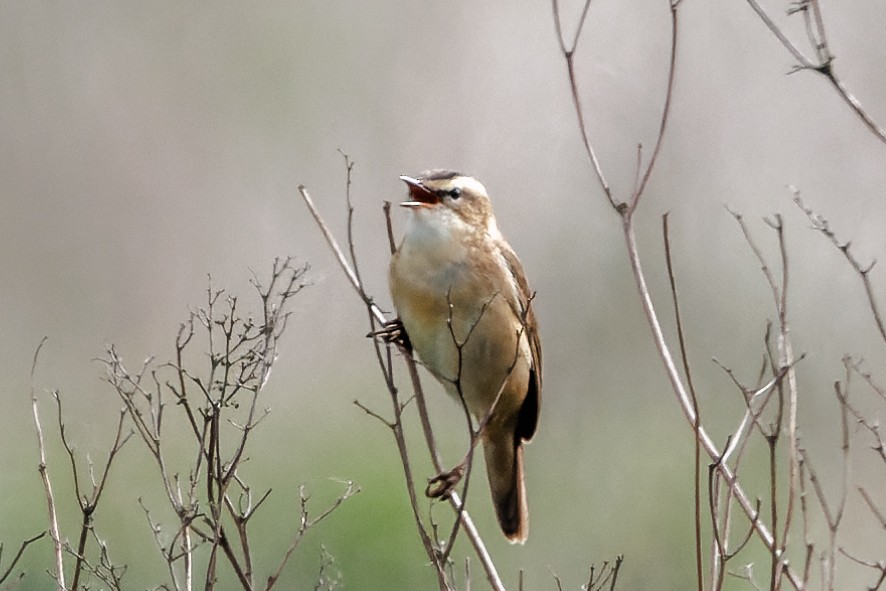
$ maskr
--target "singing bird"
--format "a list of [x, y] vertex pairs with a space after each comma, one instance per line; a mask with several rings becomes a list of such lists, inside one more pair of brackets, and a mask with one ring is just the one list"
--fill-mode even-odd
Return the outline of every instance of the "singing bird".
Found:
[[491, 494], [500, 527], [509, 541], [522, 544], [528, 536], [528, 517], [524, 479], [522, 444], [534, 436], [539, 416], [542, 373], [541, 349], [530, 290], [521, 263], [498, 229], [486, 188], [476, 179], [452, 171], [434, 170], [416, 177], [400, 176], [408, 186], [409, 198], [400, 204], [409, 210], [404, 236], [391, 262], [389, 272], [390, 294], [409, 341], [423, 364], [454, 398], [464, 403], [483, 428], [480, 433]]

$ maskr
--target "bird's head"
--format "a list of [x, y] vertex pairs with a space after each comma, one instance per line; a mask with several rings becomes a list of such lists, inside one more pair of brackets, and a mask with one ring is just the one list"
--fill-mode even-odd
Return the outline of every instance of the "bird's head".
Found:
[[471, 177], [450, 170], [433, 170], [422, 174], [417, 178], [406, 176], [399, 177], [407, 184], [409, 191], [409, 199], [401, 203], [402, 206], [414, 209], [419, 213], [426, 211], [431, 212], [446, 208], [468, 225], [489, 231], [496, 227], [491, 204], [486, 190], [482, 183]]

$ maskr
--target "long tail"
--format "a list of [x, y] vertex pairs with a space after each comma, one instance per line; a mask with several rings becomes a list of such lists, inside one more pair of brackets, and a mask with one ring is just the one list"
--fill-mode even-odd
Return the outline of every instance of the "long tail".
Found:
[[523, 450], [519, 440], [515, 441], [514, 433], [502, 432], [487, 433], [484, 439], [484, 452], [490, 489], [498, 520], [503, 533], [511, 543], [524, 543], [528, 537], [529, 523], [524, 480], [523, 459]]

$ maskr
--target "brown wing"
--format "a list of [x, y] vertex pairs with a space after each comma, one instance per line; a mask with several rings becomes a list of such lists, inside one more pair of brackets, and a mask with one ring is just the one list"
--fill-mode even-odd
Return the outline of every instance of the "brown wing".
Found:
[[542, 354], [537, 321], [532, 304], [534, 294], [530, 289], [521, 262], [508, 244], [502, 241], [500, 250], [517, 287], [520, 309], [516, 311], [524, 320], [524, 325], [530, 348], [531, 356], [530, 379], [528, 386], [528, 390], [519, 414], [515, 437], [527, 441], [531, 439], [535, 432], [537, 426], [540, 409], [542, 382]]

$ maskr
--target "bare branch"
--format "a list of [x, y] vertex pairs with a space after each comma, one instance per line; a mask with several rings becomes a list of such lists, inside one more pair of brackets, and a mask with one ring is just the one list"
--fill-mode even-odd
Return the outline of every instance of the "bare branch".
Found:
[[868, 506], [883, 528], [886, 529], [886, 516], [877, 506], [866, 489], [862, 487], [858, 487], [858, 491], [862, 496]]
[[[9, 577], [26, 550], [31, 544], [43, 538], [47, 532], [43, 530], [43, 532], [25, 540], [21, 543], [17, 552], [8, 566], [0, 575], [0, 585], [2, 585]], [[0, 550], [2, 550], [2, 545], [0, 545]]]
[[337, 497], [335, 501], [315, 517], [311, 519], [307, 506], [309, 498], [303, 485], [299, 487], [300, 511], [299, 525], [293, 540], [274, 573], [266, 581], [265, 591], [270, 591], [278, 581], [284, 568], [299, 545], [307, 531], [324, 520], [344, 502], [361, 491], [353, 482], [348, 481], [344, 492]]
[[33, 383], [40, 352], [48, 337], [43, 337], [34, 353], [30, 376], [31, 385], [30, 390], [33, 418], [38, 439], [39, 461], [38, 468], [43, 484], [46, 498], [50, 528], [50, 534], [54, 545], [55, 571], [53, 575], [57, 583], [58, 591], [66, 591], [66, 587], [63, 556], [64, 552], [64, 544], [61, 538], [58, 523], [56, 504], [46, 462], [45, 443], [44, 435], [39, 415], [37, 398]]
[[878, 572], [878, 579], [872, 586], [866, 587], [867, 591], [878, 591], [882, 585], [886, 582], [886, 561], [881, 561], [875, 562], [864, 560], [854, 556], [841, 547], [838, 551], [854, 563], [873, 569]]
[[869, 275], [876, 261], [867, 266], [862, 266], [852, 253], [850, 249], [851, 243], [839, 241], [825, 218], [817, 214], [802, 201], [799, 190], [793, 187], [789, 187], [793, 194], [793, 201], [806, 215], [812, 224], [813, 228], [821, 233], [842, 253], [853, 269], [861, 278], [873, 317], [882, 340], [886, 343], [886, 328], [877, 302]]
[[[668, 221], [668, 213], [662, 216], [662, 230], [664, 241], [664, 250], [669, 282], [674, 308], [674, 316], [677, 329], [679, 348], [683, 370], [695, 415], [693, 427], [695, 431], [694, 444], [694, 514], [697, 591], [703, 591], [703, 571], [701, 517], [701, 453], [698, 432], [700, 417], [697, 397], [692, 379], [679, 303], [675, 274], [672, 261]], [[640, 163], [640, 152], [638, 148], [638, 172]]]
[[816, 65], [806, 58], [796, 45], [791, 42], [786, 35], [775, 23], [772, 19], [759, 4], [756, 0], [746, 0], [749, 5], [784, 47], [789, 51], [796, 61], [800, 63], [800, 67], [808, 69], [815, 69]]
[[651, 176], [660, 152], [668, 122], [670, 118], [670, 110], [673, 97], [677, 60], [678, 34], [678, 22], [677, 3], [672, 0], [669, 0], [670, 18], [670, 41], [667, 84], [656, 141], [645, 171], [639, 184], [632, 194], [628, 208], [621, 212], [623, 216], [630, 217], [635, 210]]
[[618, 205], [612, 194], [603, 172], [598, 158], [589, 137], [577, 84], [574, 61], [575, 53], [588, 12], [592, 0], [586, 0], [571, 44], [567, 48], [563, 34], [558, 0], [552, 0], [552, 4], [555, 26], [562, 55], [566, 61], [568, 77], [573, 102], [584, 147], [601, 187], [610, 203], [614, 208], [618, 209]]
[[302, 197], [328, 244], [333, 251], [340, 266], [357, 294], [370, 309], [376, 321], [380, 324], [384, 324], [387, 320], [383, 312], [372, 301], [364, 291], [359, 278], [354, 270], [345, 257], [343, 252], [334, 236], [321, 216], [307, 190], [303, 185], [299, 185], [298, 189]]
[[757, 0], [745, 0], [772, 33], [798, 63], [790, 73], [802, 70], [809, 70], [824, 76], [841, 98], [879, 141], [886, 143], [886, 130], [873, 119], [855, 96], [851, 93], [846, 85], [835, 73], [833, 65], [834, 58], [830, 50], [824, 27], [824, 22], [818, 0], [797, 0], [788, 14], [802, 14], [805, 22], [807, 38], [816, 56], [814, 60], [807, 57], [788, 37], [760, 5]]

